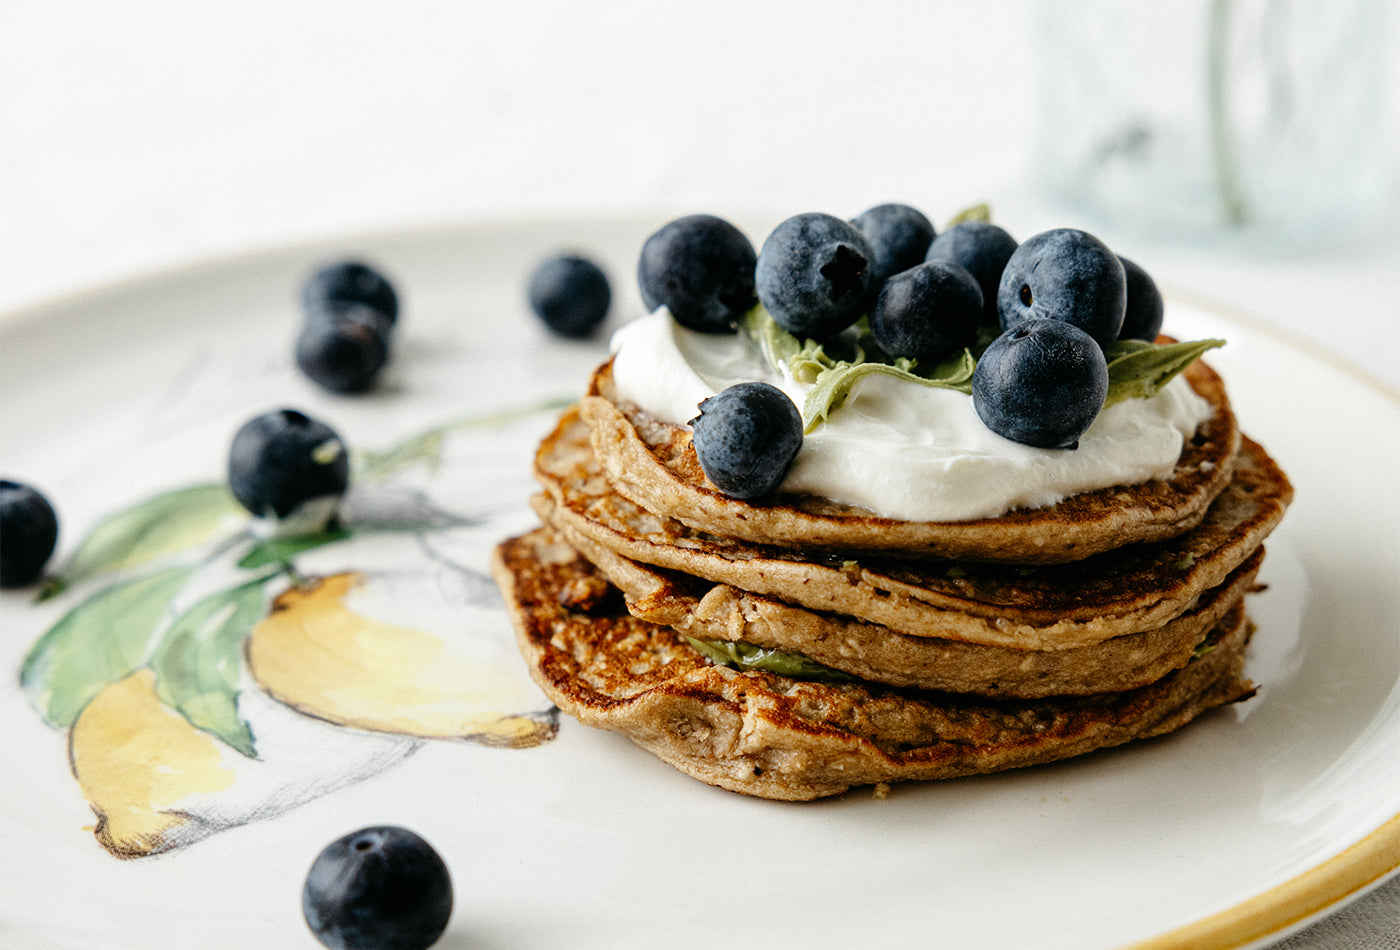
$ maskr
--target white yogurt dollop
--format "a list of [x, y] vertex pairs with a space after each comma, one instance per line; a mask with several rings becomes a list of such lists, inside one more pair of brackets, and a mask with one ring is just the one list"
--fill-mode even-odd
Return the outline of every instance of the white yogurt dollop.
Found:
[[[920, 386], [878, 373], [857, 380], [844, 404], [807, 436], [781, 488], [867, 508], [880, 516], [904, 520], [954, 521], [997, 516], [1013, 509], [1047, 506], [1078, 492], [1171, 476], [1184, 442], [1211, 413], [1211, 407], [1179, 375], [1151, 399], [1127, 399], [1101, 412], [1073, 450], [1033, 448], [1007, 440], [988, 429], [976, 414], [970, 396], [951, 390]], [[796, 382], [773, 370], [745, 334], [708, 335], [680, 327], [664, 307], [621, 328], [613, 338], [613, 375], [618, 395], [660, 420], [685, 425], [698, 414], [697, 403], [733, 383], [759, 379], [783, 389], [801, 410], [812, 385]]]

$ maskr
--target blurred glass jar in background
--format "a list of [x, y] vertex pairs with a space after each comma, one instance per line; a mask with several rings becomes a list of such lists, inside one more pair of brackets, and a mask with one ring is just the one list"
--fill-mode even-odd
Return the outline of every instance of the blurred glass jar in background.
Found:
[[1045, 0], [1039, 34], [1037, 173], [1053, 197], [1115, 229], [1168, 239], [1210, 240], [1262, 250], [1301, 250], [1373, 236], [1396, 222], [1400, 159], [1397, 142], [1394, 5], [1391, 0], [1180, 0], [1170, 3], [1130, 0]]

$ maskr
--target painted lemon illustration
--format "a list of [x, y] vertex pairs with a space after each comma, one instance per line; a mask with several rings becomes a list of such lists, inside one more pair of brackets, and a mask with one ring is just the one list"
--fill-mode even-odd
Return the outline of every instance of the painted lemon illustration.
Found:
[[306, 714], [343, 726], [428, 738], [470, 740], [493, 746], [520, 748], [537, 745], [551, 737], [558, 724], [550, 713], [514, 714], [507, 711], [526, 706], [531, 697], [523, 680], [472, 656], [435, 635], [361, 615], [347, 606], [347, 596], [368, 584], [366, 575], [350, 572], [308, 581], [277, 596], [267, 617], [255, 627], [246, 644], [247, 665], [260, 686], [273, 697]]

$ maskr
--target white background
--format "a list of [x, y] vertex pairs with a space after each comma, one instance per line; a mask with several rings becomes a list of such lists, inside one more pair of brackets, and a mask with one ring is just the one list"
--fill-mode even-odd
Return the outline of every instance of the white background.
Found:
[[[816, 209], [849, 216], [882, 201], [907, 201], [941, 221], [965, 205], [989, 199], [999, 220], [1020, 238], [1053, 225], [1088, 226], [1151, 270], [1162, 284], [1222, 301], [1334, 350], [1391, 388], [1400, 386], [1400, 242], [1393, 188], [1377, 188], [1381, 224], [1353, 242], [1276, 252], [1130, 234], [1050, 202], [1040, 184], [1044, 9], [1036, 2], [757, 3], [371, 2], [367, 0], [247, 0], [226, 4], [139, 0], [117, 3], [7, 0], [0, 9], [0, 313], [96, 284], [269, 244], [464, 219], [625, 214], [656, 218], [694, 211], [775, 217]], [[1400, 44], [1395, 15], [1379, 26]], [[1377, 136], [1396, 125], [1392, 116], [1377, 116]], [[1146, 70], [1132, 82], [1161, 81]]]

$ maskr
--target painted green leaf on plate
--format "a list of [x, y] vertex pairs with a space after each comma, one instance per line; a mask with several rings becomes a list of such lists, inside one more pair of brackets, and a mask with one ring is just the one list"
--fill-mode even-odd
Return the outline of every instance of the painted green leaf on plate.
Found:
[[99, 575], [147, 564], [162, 556], [193, 547], [211, 540], [232, 521], [247, 515], [222, 483], [208, 483], [181, 488], [159, 494], [102, 520], [83, 539], [65, 564], [40, 594], [40, 599], [47, 599], [80, 582]]
[[50, 628], [31, 649], [20, 670], [20, 684], [31, 702], [51, 725], [68, 728], [87, 704], [103, 687], [124, 677], [144, 666], [155, 644], [171, 602], [194, 571], [193, 567], [177, 567], [110, 585], [81, 602]]
[[151, 668], [156, 675], [155, 690], [161, 701], [182, 714], [192, 725], [211, 733], [247, 757], [256, 758], [255, 740], [250, 727], [237, 713], [242, 641], [265, 613], [264, 585], [272, 573], [211, 595], [197, 602], [173, 622], [152, 659]]

